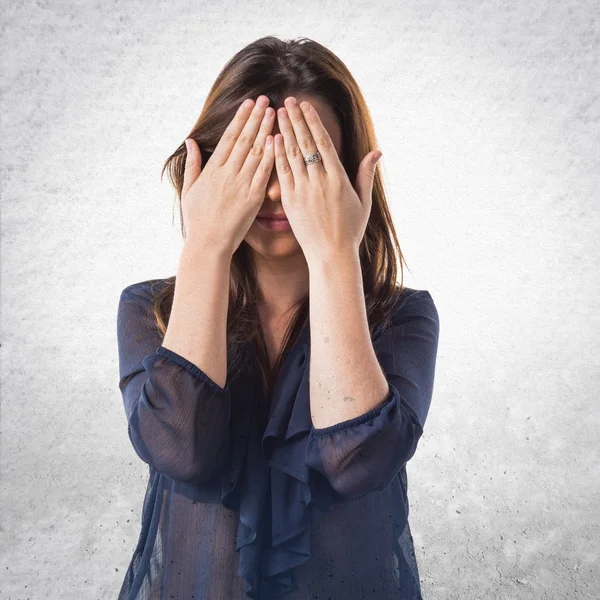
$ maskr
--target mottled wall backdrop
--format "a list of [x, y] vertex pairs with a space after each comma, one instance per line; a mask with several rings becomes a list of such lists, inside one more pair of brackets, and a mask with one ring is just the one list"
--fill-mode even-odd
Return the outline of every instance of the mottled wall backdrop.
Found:
[[356, 75], [372, 111], [383, 156], [381, 162], [403, 251], [410, 267], [404, 284], [431, 291], [440, 314], [441, 327], [435, 389], [426, 431], [409, 468], [412, 527], [426, 599], [592, 599], [600, 594], [598, 562], [600, 329], [599, 222], [599, 13], [596, 1], [372, 2], [191, 2], [3, 1], [1, 44], [2, 322], [0, 596], [9, 599], [115, 599], [137, 539], [147, 469], [130, 446], [117, 380], [116, 313], [120, 291], [133, 282], [174, 275], [181, 243], [172, 187], [159, 176], [163, 162], [188, 133], [221, 66], [242, 46], [263, 35], [312, 37], [336, 52]]

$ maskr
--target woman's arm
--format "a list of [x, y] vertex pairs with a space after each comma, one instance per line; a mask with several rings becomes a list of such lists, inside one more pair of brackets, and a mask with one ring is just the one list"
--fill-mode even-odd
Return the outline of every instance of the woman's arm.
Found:
[[196, 365], [221, 387], [225, 387], [227, 369], [226, 334], [230, 272], [232, 257], [230, 253], [198, 244], [186, 242], [180, 257], [176, 279], [174, 297], [169, 321], [162, 346], [185, 357], [192, 363]]
[[178, 481], [200, 483], [212, 477], [223, 465], [228, 451], [231, 402], [229, 386], [225, 386], [226, 372], [226, 343], [227, 289], [229, 278], [229, 263], [209, 252], [203, 254], [198, 250], [182, 256], [176, 279], [173, 306], [165, 338], [161, 339], [152, 309], [153, 297], [146, 282], [130, 286], [121, 293], [117, 319], [120, 372], [119, 386], [122, 393], [128, 424], [128, 434], [138, 456], [158, 472]]
[[[346, 496], [354, 496], [385, 488], [414, 454], [424, 427], [432, 396], [439, 334], [439, 317], [431, 295], [425, 290], [416, 290], [401, 301], [392, 318], [392, 324], [374, 340], [369, 342], [378, 362], [377, 368], [384, 378], [388, 391], [383, 396], [379, 389], [364, 393], [364, 382], [379, 382], [379, 373], [371, 379], [363, 371], [352, 339], [343, 340], [343, 335], [331, 335], [329, 344], [323, 344], [320, 353], [311, 333], [311, 367], [317, 375], [313, 381], [313, 370], [310, 375], [311, 395], [316, 388], [321, 394], [310, 399], [311, 407], [318, 401], [326, 406], [330, 401], [335, 405], [328, 412], [338, 415], [335, 423], [321, 427], [313, 427], [310, 433], [306, 459], [309, 466], [325, 475], [335, 490]], [[343, 397], [324, 397], [323, 392], [329, 389], [340, 390], [339, 394], [359, 399], [366, 406], [363, 396], [374, 405], [359, 414], [355, 410], [344, 420], [340, 406], [344, 403]], [[319, 378], [320, 373], [326, 374], [326, 378]], [[331, 380], [335, 388], [328, 387]]]

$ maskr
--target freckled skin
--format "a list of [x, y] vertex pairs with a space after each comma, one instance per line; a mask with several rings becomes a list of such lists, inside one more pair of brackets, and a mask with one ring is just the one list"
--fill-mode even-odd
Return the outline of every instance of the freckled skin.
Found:
[[349, 401], [354, 402], [356, 401], [355, 398], [348, 396], [343, 397], [344, 401]]

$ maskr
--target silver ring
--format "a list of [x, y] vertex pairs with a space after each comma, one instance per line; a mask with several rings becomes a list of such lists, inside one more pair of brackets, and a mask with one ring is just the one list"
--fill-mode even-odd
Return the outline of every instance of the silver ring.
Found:
[[317, 151], [317, 152], [308, 156], [304, 157], [304, 164], [307, 165], [318, 162], [322, 160], [321, 154]]

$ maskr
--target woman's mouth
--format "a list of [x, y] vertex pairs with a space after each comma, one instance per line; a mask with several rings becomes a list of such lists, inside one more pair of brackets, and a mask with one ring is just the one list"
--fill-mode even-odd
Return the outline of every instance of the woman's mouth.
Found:
[[278, 219], [271, 218], [267, 218], [257, 217], [256, 220], [264, 227], [271, 230], [281, 231], [290, 230], [291, 228], [289, 222], [286, 218], [276, 218]]

